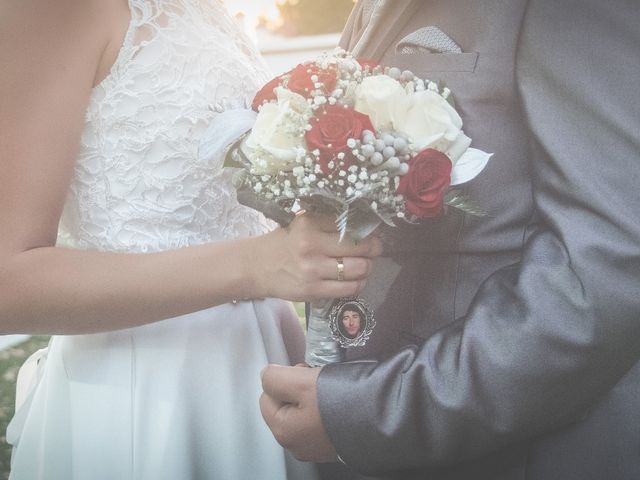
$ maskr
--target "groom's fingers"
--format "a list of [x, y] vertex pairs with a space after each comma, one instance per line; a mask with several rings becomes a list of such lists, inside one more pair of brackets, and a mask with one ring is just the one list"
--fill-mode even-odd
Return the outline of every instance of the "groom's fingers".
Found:
[[[279, 402], [265, 393], [263, 393], [260, 399], [260, 406], [262, 414], [264, 420], [277, 442], [282, 446], [287, 449], [294, 446], [291, 440], [292, 434], [290, 420], [290, 413], [294, 410], [298, 410], [293, 405]], [[297, 430], [294, 427], [294, 432]]]
[[262, 386], [265, 393], [272, 398], [280, 402], [297, 404], [299, 400], [299, 394], [297, 377], [295, 373], [296, 367], [288, 367], [276, 365], [269, 365], [262, 370]]
[[265, 422], [269, 427], [271, 429], [273, 429], [275, 425], [275, 420], [277, 417], [279, 411], [284, 404], [276, 400], [265, 393], [263, 393], [260, 398], [259, 402], [262, 415]]
[[310, 369], [303, 367], [289, 367], [277, 365], [270, 365], [263, 369], [262, 376], [262, 384], [264, 392], [269, 396], [278, 401], [286, 403], [297, 404], [299, 403], [307, 384], [304, 373]]
[[288, 420], [288, 416], [292, 409], [298, 409], [290, 404], [280, 402], [263, 392], [260, 398], [260, 407], [263, 419], [277, 441], [285, 448], [290, 447], [290, 442], [289, 438], [291, 434], [289, 431], [290, 426]]

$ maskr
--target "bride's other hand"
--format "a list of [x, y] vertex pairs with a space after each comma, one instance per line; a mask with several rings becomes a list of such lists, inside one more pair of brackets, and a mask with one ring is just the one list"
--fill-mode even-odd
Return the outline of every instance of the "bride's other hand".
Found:
[[[329, 218], [308, 214], [297, 216], [288, 228], [280, 228], [258, 239], [256, 253], [256, 278], [258, 289], [267, 297], [277, 297], [295, 301], [311, 301], [317, 299], [342, 297], [356, 295], [364, 286], [372, 265], [372, 259], [382, 253], [382, 245], [380, 239], [374, 234], [357, 243], [347, 237], [341, 241], [334, 222]], [[339, 279], [339, 262], [343, 265], [343, 278]]]

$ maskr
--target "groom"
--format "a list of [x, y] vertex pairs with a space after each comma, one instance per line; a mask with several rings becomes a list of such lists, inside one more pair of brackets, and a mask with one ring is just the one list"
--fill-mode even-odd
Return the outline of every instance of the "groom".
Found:
[[366, 297], [386, 299], [375, 311], [379, 326], [365, 351], [350, 352], [354, 361], [318, 369], [269, 366], [263, 373], [262, 414], [279, 441], [301, 459], [323, 462], [339, 458], [353, 470], [367, 475], [404, 479], [587, 480], [640, 479], [640, 179], [640, 61], [640, 7], [635, 0], [366, 0], [357, 4], [342, 41], [360, 57], [409, 70], [422, 77], [444, 81], [455, 95], [456, 104], [475, 147], [495, 154], [485, 171], [466, 186], [466, 192], [490, 214], [480, 219], [453, 212], [426, 224], [394, 230], [388, 253], [375, 267]]

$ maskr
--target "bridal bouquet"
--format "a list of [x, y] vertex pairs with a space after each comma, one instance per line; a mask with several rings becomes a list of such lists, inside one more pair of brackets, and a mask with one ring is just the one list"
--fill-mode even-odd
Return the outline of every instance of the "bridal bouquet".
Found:
[[254, 128], [234, 146], [229, 165], [242, 167], [236, 183], [240, 191], [249, 191], [260, 203], [277, 205], [284, 212], [293, 212], [296, 208], [312, 209], [336, 215], [338, 227], [342, 235], [349, 233], [354, 239], [364, 238], [381, 223], [393, 226], [396, 219], [414, 222], [420, 219], [439, 215], [445, 205], [476, 213], [472, 203], [453, 187], [471, 180], [484, 168], [491, 155], [470, 147], [471, 139], [464, 134], [461, 119], [453, 106], [451, 93], [447, 88], [430, 81], [418, 78], [410, 72], [359, 61], [343, 50], [338, 49], [272, 80], [259, 91], [253, 102], [253, 109], [258, 112]]
[[[482, 171], [490, 158], [489, 154], [470, 147], [471, 139], [464, 134], [462, 120], [454, 108], [451, 92], [444, 86], [416, 76], [412, 73], [359, 60], [340, 48], [311, 62], [305, 63], [274, 79], [262, 88], [251, 105], [257, 114], [253, 128], [233, 145], [227, 157], [227, 166], [240, 167], [235, 181], [240, 201], [283, 223], [299, 209], [312, 210], [335, 216], [339, 232], [356, 240], [366, 237], [382, 223], [393, 227], [398, 220], [410, 222], [439, 215], [447, 205], [474, 214], [482, 213], [454, 187], [469, 181]], [[364, 345], [374, 324], [373, 315], [356, 299], [347, 299], [341, 302], [329, 301], [313, 305], [309, 327], [307, 361], [316, 365], [337, 360], [340, 354], [339, 346]], [[354, 339], [341, 334], [338, 318], [345, 305], [365, 318], [365, 325]]]

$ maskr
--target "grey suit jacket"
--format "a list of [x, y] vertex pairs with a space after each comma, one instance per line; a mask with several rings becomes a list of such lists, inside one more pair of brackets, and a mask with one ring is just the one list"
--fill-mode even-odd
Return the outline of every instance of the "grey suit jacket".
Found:
[[[452, 89], [467, 132], [477, 148], [496, 153], [486, 169], [465, 189], [491, 215], [479, 219], [454, 212], [419, 226], [404, 226], [392, 231], [387, 256], [377, 263], [366, 295], [376, 303], [378, 330], [369, 346], [351, 353], [353, 361], [323, 368], [319, 378], [318, 397], [324, 425], [339, 454], [352, 469], [368, 475], [425, 479], [640, 480], [640, 123], [640, 3], [635, 0], [396, 0], [406, 13], [394, 16], [393, 25], [378, 17], [358, 53], [434, 80], [443, 80]], [[398, 41], [427, 26], [436, 27], [461, 47], [462, 53], [435, 53], [431, 49], [395, 50]], [[344, 38], [351, 48], [357, 41], [348, 31]]]

